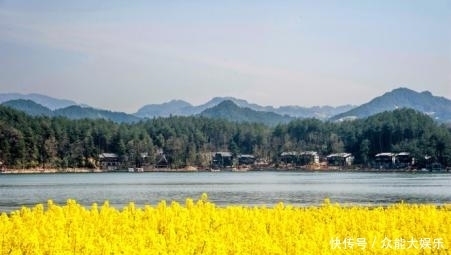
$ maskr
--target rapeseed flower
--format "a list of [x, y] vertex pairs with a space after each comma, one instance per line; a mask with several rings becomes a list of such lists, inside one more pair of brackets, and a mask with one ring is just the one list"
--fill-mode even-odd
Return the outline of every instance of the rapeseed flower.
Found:
[[121, 209], [113, 208], [107, 201], [101, 206], [94, 204], [88, 208], [81, 205], [74, 200], [67, 200], [66, 205], [58, 205], [49, 200], [46, 206], [39, 204], [31, 208], [24, 207], [8, 214], [4, 213], [0, 214], [0, 254], [161, 254], [451, 254], [451, 205], [442, 206], [419, 204], [396, 204], [384, 207], [348, 206], [341, 206], [326, 200], [322, 206], [298, 207], [280, 203], [272, 207], [251, 207], [236, 205], [219, 207], [209, 201], [205, 194], [197, 201], [188, 198], [184, 204], [162, 201], [155, 206], [147, 205], [141, 208], [132, 203]]

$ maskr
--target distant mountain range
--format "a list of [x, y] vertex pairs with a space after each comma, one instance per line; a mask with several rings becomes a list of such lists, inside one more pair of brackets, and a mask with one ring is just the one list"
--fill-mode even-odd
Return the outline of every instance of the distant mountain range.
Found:
[[24, 112], [30, 115], [34, 116], [38, 116], [57, 117], [57, 116], [66, 117], [70, 119], [82, 119], [86, 118], [91, 119], [104, 119], [113, 121], [119, 123], [130, 123], [138, 121], [142, 119], [136, 116], [120, 112], [115, 112], [104, 110], [96, 109], [89, 107], [85, 107], [77, 105], [73, 105], [63, 108], [52, 110], [31, 100], [19, 99], [5, 102], [1, 104]]
[[0, 94], [0, 104], [1, 104], [8, 101], [21, 99], [26, 100], [30, 100], [47, 108], [51, 110], [54, 110], [74, 105], [77, 105], [77, 103], [73, 101], [69, 100], [62, 99], [58, 99], [43, 95], [37, 94], [29, 94], [9, 93], [3, 93], [5, 94]]
[[410, 108], [427, 114], [439, 122], [451, 122], [451, 100], [441, 97], [434, 96], [428, 91], [422, 92], [420, 93], [407, 88], [399, 88], [375, 98], [369, 102], [343, 113], [338, 114], [330, 119], [334, 121], [348, 119], [365, 118], [378, 113], [386, 111], [391, 111], [400, 108]]
[[93, 119], [107, 119], [116, 122], [133, 123], [145, 118], [176, 116], [188, 116], [197, 115], [225, 119], [240, 122], [256, 122], [271, 125], [288, 122], [295, 118], [315, 118], [323, 120], [339, 121], [348, 119], [365, 118], [375, 114], [400, 108], [410, 108], [427, 114], [440, 122], [451, 122], [451, 100], [433, 95], [427, 91], [421, 93], [405, 88], [399, 88], [375, 98], [369, 102], [357, 107], [350, 105], [335, 107], [328, 106], [314, 107], [288, 106], [276, 107], [253, 104], [241, 99], [230, 97], [216, 97], [204, 104], [196, 106], [182, 100], [173, 100], [166, 103], [145, 105], [134, 114], [97, 109], [87, 106], [82, 106], [72, 101], [52, 98], [47, 96], [36, 94], [25, 95], [19, 94], [0, 94], [0, 103], [7, 106], [23, 111], [34, 116], [62, 116], [72, 119], [88, 118]]
[[281, 115], [286, 115], [297, 118], [316, 118], [325, 120], [335, 115], [349, 110], [355, 107], [351, 105], [339, 106], [340, 107], [322, 106], [309, 107], [291, 106], [284, 106], [277, 108], [270, 106], [262, 106], [248, 102], [248, 101], [231, 97], [216, 97], [206, 103], [198, 106], [194, 106], [189, 103], [182, 100], [173, 100], [169, 102], [161, 104], [153, 104], [147, 105], [138, 110], [138, 112], [134, 115], [144, 118], [163, 117], [167, 117], [171, 115], [188, 116], [199, 114], [208, 109], [218, 105], [219, 104], [224, 101], [230, 101], [242, 108], [248, 108], [255, 111], [272, 112]]

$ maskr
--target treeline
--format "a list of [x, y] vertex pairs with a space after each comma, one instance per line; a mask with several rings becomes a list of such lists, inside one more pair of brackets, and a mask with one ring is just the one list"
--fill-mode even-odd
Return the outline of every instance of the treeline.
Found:
[[4, 168], [32, 168], [36, 167], [55, 168], [98, 168], [98, 155], [103, 152], [116, 153], [125, 164], [132, 165], [138, 161], [141, 153], [148, 153], [150, 165], [156, 163], [160, 152], [164, 152], [172, 168], [188, 166], [208, 166], [209, 162], [204, 156], [213, 151], [229, 151], [235, 154], [252, 154], [257, 157], [277, 164], [281, 152], [314, 150], [323, 155], [338, 152], [349, 152], [355, 156], [355, 163], [365, 165], [369, 164], [377, 153], [409, 151], [420, 163], [428, 155], [432, 161], [440, 163], [445, 166], [451, 166], [451, 128], [435, 123], [429, 116], [407, 109], [403, 109], [382, 113], [362, 120], [339, 122], [341, 123], [325, 122], [315, 119], [301, 119], [273, 127], [249, 123], [238, 123], [216, 119], [200, 117], [180, 117], [158, 118], [133, 124], [119, 124], [105, 120], [71, 120], [61, 117], [31, 117], [23, 113], [0, 105], [0, 160]]

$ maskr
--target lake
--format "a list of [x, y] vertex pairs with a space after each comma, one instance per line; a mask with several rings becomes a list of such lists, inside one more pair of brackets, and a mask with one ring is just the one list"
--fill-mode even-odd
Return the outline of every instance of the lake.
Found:
[[187, 197], [198, 199], [204, 192], [208, 194], [210, 200], [220, 206], [235, 204], [251, 206], [262, 205], [271, 206], [279, 202], [300, 206], [319, 205], [327, 198], [334, 202], [342, 204], [375, 205], [385, 205], [403, 201], [407, 203], [429, 203], [438, 204], [451, 203], [451, 174], [435, 173], [376, 173], [354, 172], [289, 172], [264, 171], [260, 172], [192, 172], [162, 173], [88, 173], [66, 174], [36, 174], [0, 175], [0, 211], [8, 212], [24, 206], [32, 206], [38, 203], [46, 203], [50, 198], [59, 204], [64, 204], [68, 198], [75, 199], [86, 207], [95, 202], [100, 205], [107, 199], [113, 206], [120, 208], [132, 201], [139, 206], [147, 204], [154, 205], [162, 200], [184, 202]]

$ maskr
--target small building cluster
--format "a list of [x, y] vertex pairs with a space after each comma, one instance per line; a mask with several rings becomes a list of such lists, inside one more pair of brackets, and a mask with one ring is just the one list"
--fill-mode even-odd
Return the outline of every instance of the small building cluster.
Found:
[[255, 156], [248, 154], [242, 154], [238, 156], [238, 165], [249, 165], [247, 166], [254, 165], [256, 161], [256, 160]]
[[385, 152], [374, 155], [376, 156], [374, 161], [373, 168], [380, 169], [397, 169], [408, 168], [414, 165], [415, 163], [415, 158], [412, 156], [407, 152], [394, 153], [390, 152]]
[[294, 151], [291, 151], [287, 152], [283, 152], [280, 154], [280, 158], [279, 158], [281, 163], [287, 165], [300, 166], [318, 164], [320, 163], [320, 158], [318, 153], [314, 151], [306, 151], [300, 152]]
[[214, 169], [218, 169], [231, 168], [233, 165], [233, 157], [232, 153], [228, 152], [215, 152], [212, 159], [212, 168]]
[[[317, 151], [286, 151], [279, 154], [276, 161], [271, 162], [266, 159], [260, 159], [251, 154], [240, 154], [236, 155], [227, 151], [217, 151], [219, 152], [207, 153], [202, 154], [207, 163], [201, 166], [194, 166], [194, 169], [201, 169], [202, 166], [205, 167], [209, 164], [211, 170], [228, 169], [246, 170], [251, 169], [274, 168], [326, 169], [346, 169], [354, 166], [354, 157], [351, 153], [343, 152], [330, 154], [326, 156], [321, 156]], [[397, 153], [389, 152], [385, 152], [376, 154], [368, 167], [375, 169], [411, 169], [419, 166], [413, 156], [408, 152], [401, 152]], [[170, 168], [170, 154], [168, 159], [161, 149], [157, 154], [151, 166], [150, 166], [148, 153], [139, 153], [139, 159], [136, 159], [136, 167], [140, 169], [149, 167], [155, 169]], [[98, 160], [98, 165], [102, 170], [111, 171], [119, 170], [122, 168], [131, 166], [125, 166], [118, 155], [114, 153], [100, 153]], [[428, 166], [430, 168], [441, 168], [441, 166], [435, 166], [431, 161]]]
[[247, 167], [252, 166], [255, 164], [256, 160], [255, 156], [248, 154], [241, 154], [234, 157], [232, 153], [230, 152], [216, 152], [212, 154], [211, 167], [213, 169], [222, 169], [238, 167]]
[[98, 155], [98, 166], [101, 170], [108, 171], [114, 171], [124, 169], [138, 168], [140, 169], [149, 166], [149, 153], [145, 152], [137, 154], [137, 157], [132, 157], [129, 163], [124, 163], [127, 162], [127, 157], [123, 157], [121, 158], [118, 154], [114, 153], [102, 153]]
[[353, 165], [354, 159], [353, 155], [349, 153], [337, 153], [328, 155], [325, 157], [320, 157], [319, 152], [311, 151], [305, 151], [301, 152], [293, 151], [286, 152], [281, 152], [279, 159], [281, 164], [287, 166], [301, 167], [306, 166], [336, 167], [348, 167]]

